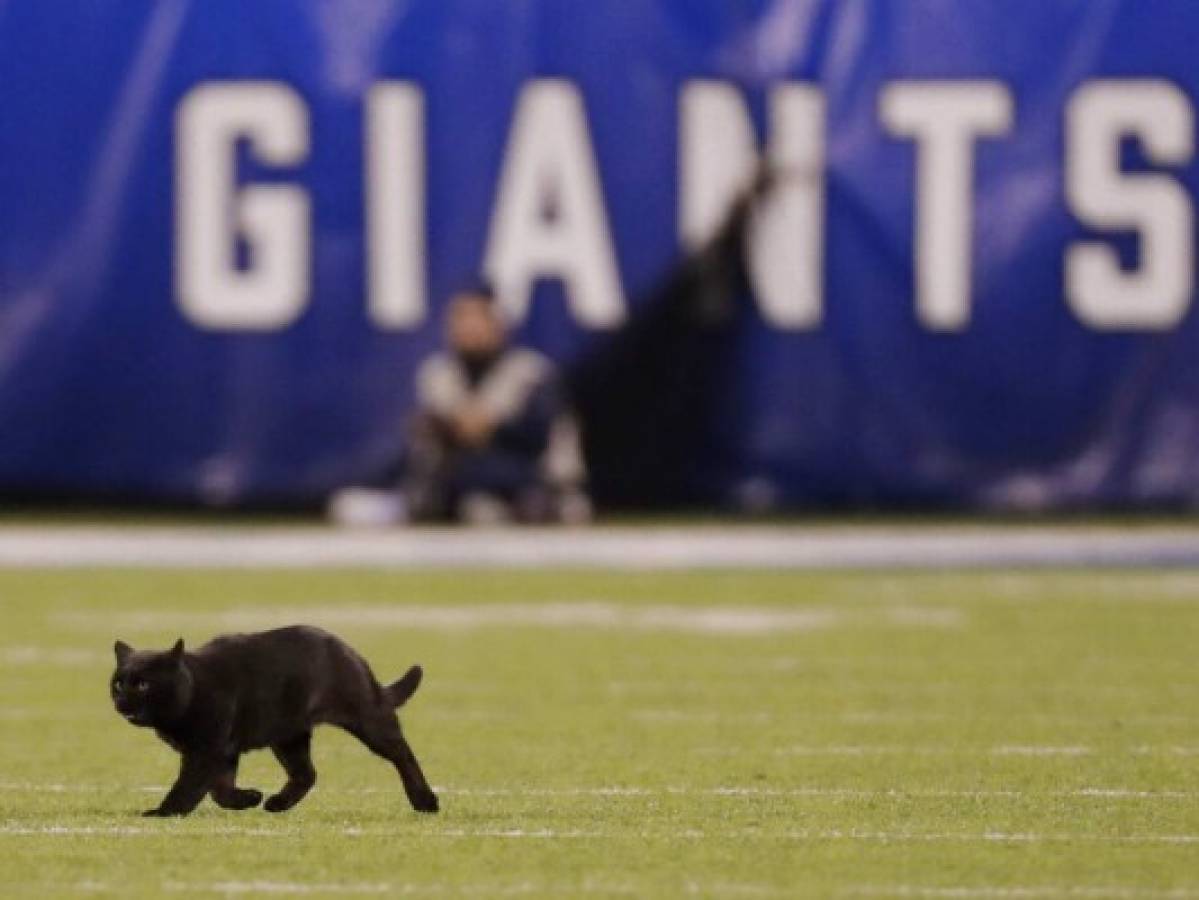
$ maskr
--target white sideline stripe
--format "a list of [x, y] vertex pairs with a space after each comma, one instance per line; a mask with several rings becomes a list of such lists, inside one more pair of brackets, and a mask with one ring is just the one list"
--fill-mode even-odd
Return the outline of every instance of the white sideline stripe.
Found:
[[380, 894], [411, 893], [405, 886], [386, 883], [315, 883], [256, 880], [252, 881], [225, 881], [206, 883], [176, 882], [165, 882], [162, 886], [162, 891], [175, 893], [259, 894], [279, 894], [296, 895], [321, 893], [342, 895], [349, 894]]
[[841, 892], [847, 896], [913, 898], [925, 898], [929, 900], [985, 900], [990, 897], [999, 900], [1040, 900], [1044, 898], [1070, 897], [1091, 900], [1188, 900], [1199, 897], [1199, 888], [1160, 889], [1114, 886], [1020, 886], [1016, 887], [978, 886], [946, 887], [942, 886], [882, 885], [863, 885], [850, 887]]
[[[775, 832], [754, 828], [740, 828], [712, 831], [693, 829], [629, 832], [586, 830], [526, 829], [479, 829], [452, 829], [422, 832], [423, 837], [452, 839], [615, 840], [725, 840], [731, 838], [780, 839], [805, 842], [857, 841], [875, 843], [1000, 843], [1023, 844], [1069, 843], [1199, 845], [1199, 834], [1143, 834], [1113, 835], [1088, 833], [952, 832], [869, 831], [853, 830], [798, 830]], [[0, 824], [0, 835], [70, 837], [85, 836], [194, 838], [198, 836], [232, 836], [293, 838], [301, 833], [293, 828], [279, 829], [225, 826], [208, 828], [174, 827], [171, 823], [158, 828], [143, 826], [75, 826], [57, 825], [31, 826]], [[354, 837], [410, 837], [412, 832], [394, 828], [367, 828], [350, 826], [324, 830], [323, 833]], [[321, 834], [321, 829], [307, 829], [306, 834]]]
[[158, 631], [164, 628], [188, 629], [256, 630], [301, 621], [333, 628], [356, 627], [464, 631], [485, 628], [529, 627], [573, 630], [584, 629], [756, 636], [842, 627], [954, 628], [963, 625], [965, 617], [959, 610], [892, 605], [863, 610], [809, 607], [799, 608], [755, 606], [632, 606], [609, 603], [580, 601], [538, 604], [357, 606], [345, 605], [286, 607], [242, 607], [221, 612], [195, 612], [148, 609], [100, 613], [79, 611], [57, 614], [56, 619], [65, 625], [91, 631], [100, 626], [121, 632]]
[[[904, 799], [1032, 799], [1046, 797], [1088, 799], [1189, 800], [1199, 798], [1199, 791], [1091, 787], [1068, 790], [1034, 791], [1003, 789], [915, 789], [894, 788], [872, 789], [832, 787], [767, 788], [756, 786], [730, 786], [703, 788], [669, 786], [658, 788], [624, 786], [560, 788], [517, 788], [451, 787], [434, 785], [435, 792], [448, 796], [505, 797], [598, 797], [693, 796], [730, 797]], [[109, 785], [20, 782], [0, 782], [0, 792], [65, 794], [74, 793], [137, 793], [160, 794], [169, 790], [169, 785]], [[332, 792], [338, 795], [367, 796], [398, 794], [399, 786], [392, 787], [338, 788]]]
[[[594, 894], [644, 896], [644, 885], [602, 882], [589, 878], [579, 883], [559, 884], [524, 881], [507, 883], [493, 882], [459, 884], [440, 882], [324, 882], [270, 881], [265, 880], [197, 882], [168, 881], [154, 887], [163, 893], [236, 895], [243, 894], [304, 895], [311, 894], [417, 896], [441, 895], [462, 896], [518, 896], [530, 894], [549, 896], [572, 896]], [[784, 896], [792, 893], [772, 885], [726, 882], [709, 883], [689, 881], [682, 887], [684, 893], [717, 896]], [[11, 888], [23, 889], [29, 893], [40, 893], [50, 889], [56, 892], [95, 893], [127, 893], [131, 889], [145, 889], [142, 885], [117, 885], [94, 881], [82, 881], [71, 884], [6, 884]]]
[[103, 566], [230, 568], [413, 567], [493, 568], [594, 567], [626, 570], [724, 568], [841, 569], [846, 568], [1071, 566], [1109, 568], [1199, 564], [1199, 531], [1169, 526], [1132, 529], [1070, 527], [902, 526], [657, 527], [611, 526], [587, 530], [529, 528], [479, 531], [440, 529], [351, 532], [316, 526], [276, 527], [102, 526], [9, 526], [0, 528], [0, 566], [61, 568]]

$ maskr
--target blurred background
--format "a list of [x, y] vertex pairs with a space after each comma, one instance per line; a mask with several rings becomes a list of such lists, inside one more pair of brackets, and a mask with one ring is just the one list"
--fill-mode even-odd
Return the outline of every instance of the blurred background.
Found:
[[[628, 510], [735, 512], [1189, 510], [1199, 496], [1199, 360], [1194, 352], [1194, 104], [1199, 14], [1189, 0], [1158, 0], [1151, 18], [1135, 0], [654, 0], [289, 0], [133, 0], [117, 3], [0, 3], [0, 492], [10, 504], [326, 510], [352, 521], [464, 518], [463, 499], [501, 499], [478, 516], [576, 521]], [[447, 337], [447, 310], [464, 294], [486, 312], [481, 363]], [[504, 353], [527, 353], [501, 389], [481, 388]], [[450, 368], [421, 384], [421, 366], [440, 357]], [[429, 455], [414, 454], [416, 434], [434, 434]], [[560, 438], [566, 449], [554, 476], [547, 457]], [[432, 433], [415, 425], [432, 409]]]

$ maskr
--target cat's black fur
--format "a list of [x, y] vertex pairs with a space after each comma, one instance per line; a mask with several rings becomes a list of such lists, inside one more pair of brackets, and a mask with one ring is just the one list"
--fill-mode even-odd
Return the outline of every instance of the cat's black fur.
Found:
[[309, 753], [313, 727], [326, 723], [342, 727], [395, 766], [414, 810], [436, 813], [439, 804], [402, 732], [395, 712], [419, 687], [423, 671], [415, 665], [395, 684], [381, 686], [362, 657], [342, 640], [315, 627], [296, 626], [259, 633], [218, 637], [194, 652], [185, 652], [182, 639], [167, 652], [135, 651], [121, 640], [115, 643], [117, 666], [110, 685], [115, 709], [134, 725], [154, 728], [160, 738], [182, 755], [179, 777], [159, 806], [144, 813], [149, 816], [183, 816], [191, 812], [208, 794], [225, 809], [247, 809], [260, 804], [261, 792], [235, 786], [240, 754], [269, 746], [287, 773], [287, 784], [264, 804], [269, 812], [283, 812], [298, 803], [314, 785], [317, 776]]

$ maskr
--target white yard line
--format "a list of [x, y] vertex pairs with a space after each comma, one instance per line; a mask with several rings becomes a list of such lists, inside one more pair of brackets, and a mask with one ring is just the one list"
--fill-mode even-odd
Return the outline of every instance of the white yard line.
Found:
[[975, 833], [835, 830], [800, 830], [785, 833], [787, 838], [799, 841], [858, 841], [876, 843], [981, 843], [1026, 844], [1076, 843], [1199, 845], [1199, 834], [1154, 834], [1110, 835], [1086, 833], [1029, 833], [992, 831]]
[[264, 828], [225, 826], [198, 828], [173, 829], [168, 825], [156, 828], [152, 826], [85, 826], [51, 825], [29, 826], [10, 823], [0, 824], [0, 836], [78, 837], [83, 836], [122, 837], [167, 837], [184, 838], [200, 836], [232, 836], [295, 837], [294, 832]]
[[[884, 693], [897, 697], [936, 698], [954, 702], [963, 695], [999, 696], [1011, 692], [1018, 692], [1022, 698], [1038, 687], [1022, 680], [996, 675], [981, 687], [958, 680], [916, 680], [880, 674], [877, 679], [860, 678], [827, 680], [809, 679], [802, 687], [807, 692], [833, 693], [841, 697], [857, 692]], [[758, 676], [740, 677], [734, 673], [717, 675], [707, 679], [675, 679], [611, 680], [604, 685], [612, 695], [667, 693], [673, 698], [683, 694], [706, 698], [716, 693], [726, 694], [759, 690], [763, 680]], [[1143, 703], [1146, 696], [1146, 688], [1129, 684], [1108, 684], [1080, 680], [1055, 684], [1051, 688], [1055, 698], [1078, 696], [1092, 701], [1096, 698], [1122, 698]], [[1158, 694], [1173, 692], [1170, 699], [1186, 694], [1171, 705], [1183, 709], [1191, 694], [1199, 690], [1199, 679], [1193, 682], [1174, 681], [1155, 688]], [[1110, 720], [1123, 718], [1108, 712], [1104, 712]], [[964, 712], [952, 718], [960, 721], [966, 716]]]
[[[320, 882], [259, 880], [171, 881], [151, 886], [162, 893], [235, 895], [252, 894], [309, 896], [315, 894], [413, 896], [518, 896], [530, 894], [561, 896], [601, 894], [610, 895], [644, 896], [646, 886], [634, 883], [610, 883], [589, 879], [576, 883], [553, 883], [528, 881], [467, 883], [425, 882]], [[871, 884], [847, 886], [836, 893], [843, 897], [887, 897], [920, 900], [1046, 900], [1050, 898], [1076, 898], [1080, 900], [1196, 900], [1199, 896], [1199, 886], [1157, 889], [1114, 885], [937, 886]], [[759, 883], [689, 881], [680, 886], [680, 893], [691, 896], [794, 896], [794, 889]], [[131, 889], [144, 889], [144, 885], [117, 885], [93, 880], [64, 884], [11, 884], [7, 886], [31, 893], [51, 890], [56, 895], [75, 893], [126, 893]]]
[[[474, 828], [420, 831], [422, 838], [521, 840], [553, 841], [558, 840], [639, 840], [695, 841], [739, 839], [782, 840], [796, 842], [938, 843], [1051, 844], [1060, 843], [1154, 845], [1199, 845], [1199, 834], [1156, 833], [1111, 835], [1082, 832], [933, 832], [818, 829], [777, 832], [754, 828], [714, 829], [689, 829], [626, 831]], [[29, 826], [7, 823], [0, 826], [0, 836], [73, 837], [136, 837], [193, 839], [199, 836], [265, 837], [292, 839], [301, 833], [291, 828], [281, 829], [227, 826], [202, 828], [165, 823], [160, 826], [79, 826], [57, 825]], [[412, 829], [351, 827], [308, 829], [305, 834], [321, 833], [354, 838], [370, 837], [412, 838]]]
[[[1089, 787], [1065, 790], [1033, 791], [1010, 789], [956, 789], [813, 787], [773, 788], [757, 786], [684, 787], [680, 786], [653, 787], [615, 786], [540, 788], [450, 787], [434, 786], [437, 793], [447, 796], [536, 798], [551, 797], [657, 797], [668, 796], [730, 798], [823, 798], [914, 800], [937, 799], [1035, 799], [1049, 797], [1068, 799], [1137, 800], [1199, 800], [1199, 790], [1150, 790], [1120, 787]], [[66, 794], [79, 793], [112, 793], [162, 794], [170, 785], [113, 785], [42, 782], [0, 782], [0, 793]], [[368, 796], [398, 794], [399, 786], [381, 787], [330, 789], [334, 795]]]
[[1131, 752], [1136, 755], [1146, 756], [1159, 755], [1167, 755], [1181, 757], [1190, 757], [1199, 756], [1199, 746], [1173, 745], [1160, 746], [1150, 745], [1142, 745], [1132, 748]]
[[[851, 725], [875, 726], [884, 725], [904, 726], [931, 723], [961, 723], [963, 714], [916, 712], [856, 711], [846, 712], [818, 712], [805, 710], [783, 713], [760, 711], [746, 711], [734, 713], [669, 709], [631, 709], [613, 712], [645, 725], [747, 725], [778, 726], [790, 724], [803, 725], [813, 722], [838, 722]], [[1114, 721], [1140, 727], [1163, 726], [1189, 726], [1199, 724], [1199, 715], [1121, 714], [1101, 711], [1093, 715], [1058, 715], [1015, 711], [1009, 714], [970, 715], [968, 721], [1033, 722], [1043, 724], [1074, 726], [1107, 726]], [[44, 720], [70, 722], [83, 718], [96, 719], [115, 719], [116, 713], [101, 706], [84, 708], [48, 706], [44, 707], [0, 707], [0, 721]], [[511, 722], [525, 718], [520, 713], [489, 709], [424, 709], [419, 713], [422, 719], [455, 722]], [[1178, 745], [1139, 745], [1128, 750], [1138, 755], [1161, 754], [1188, 756], [1199, 754], [1199, 747]], [[435, 687], [441, 693], [466, 693], [439, 681]], [[609, 686], [613, 693], [626, 693], [625, 687]]]
[[846, 888], [840, 893], [844, 896], [873, 897], [916, 898], [923, 900], [1041, 900], [1045, 898], [1083, 898], [1087, 900], [1191, 900], [1199, 897], [1199, 888], [1160, 889], [1101, 885], [1093, 886], [1071, 885], [1037, 886], [963, 886], [956, 887], [899, 885], [862, 885]]
[[125, 633], [178, 629], [256, 630], [302, 621], [331, 628], [385, 628], [458, 632], [494, 628], [527, 628], [677, 633], [754, 637], [842, 628], [960, 628], [967, 620], [961, 611], [940, 607], [926, 608], [885, 605], [876, 609], [850, 610], [817, 607], [628, 605], [580, 600], [539, 604], [419, 605], [366, 606], [350, 604], [292, 607], [268, 607], [248, 605], [217, 612], [194, 612], [155, 608], [100, 612], [80, 610], [54, 614], [54, 622], [88, 632], [100, 627]]
[[30, 782], [0, 782], [0, 792], [19, 793], [44, 793], [59, 794], [82, 793], [159, 793], [167, 790], [170, 785], [146, 785], [142, 786], [56, 783]]
[[[319, 882], [267, 880], [169, 881], [158, 884], [116, 884], [94, 881], [86, 881], [64, 884], [27, 883], [23, 884], [6, 883], [6, 887], [33, 894], [52, 891], [54, 896], [76, 893], [126, 894], [131, 890], [176, 894], [257, 895], [300, 895], [327, 894], [340, 896], [359, 895], [501, 897], [535, 894], [544, 896], [615, 895], [639, 897], [645, 895], [645, 885], [633, 883], [607, 882], [591, 878], [575, 883], [558, 883], [529, 881], [458, 883], [436, 882]], [[701, 882], [692, 880], [680, 885], [679, 890], [684, 895], [721, 896], [790, 896], [792, 891], [771, 885], [733, 882]]]
[[[892, 744], [861, 745], [800, 745], [776, 748], [771, 752], [778, 756], [818, 757], [822, 756], [845, 757], [906, 756], [918, 757], [922, 756], [935, 757], [965, 755], [1016, 756], [1027, 757], [1079, 757], [1094, 754], [1093, 748], [1082, 746], [997, 745], [989, 746], [968, 746], [937, 744], [921, 745]], [[695, 748], [695, 752], [707, 755], [734, 755], [746, 752], [746, 747], [721, 745]], [[1132, 752], [1145, 753], [1153, 752], [1153, 748], [1139, 747]], [[1161, 748], [1160, 752], [1174, 752], [1184, 748]]]
[[[49, 720], [69, 723], [84, 718], [98, 718], [116, 720], [117, 714], [114, 710], [101, 706], [88, 708], [38, 707], [0, 707], [0, 721]], [[521, 717], [517, 714], [492, 710], [426, 709], [421, 712], [421, 718], [442, 721], [472, 721], [501, 722], [512, 721]], [[445, 686], [438, 684], [440, 690]]]
[[1033, 791], [1010, 789], [909, 789], [905, 788], [873, 789], [815, 787], [797, 788], [724, 787], [692, 791], [686, 789], [686, 793], [705, 793], [719, 796], [820, 798], [887, 799], [901, 800], [924, 799], [1036, 799], [1048, 797], [1067, 799], [1140, 800], [1193, 800], [1199, 798], [1199, 791], [1181, 790], [1151, 790], [1097, 787], [1046, 791]]
[[614, 526], [584, 530], [527, 528], [483, 531], [418, 529], [372, 532], [341, 531], [319, 526], [283, 527], [105, 526], [7, 526], [0, 529], [0, 566], [61, 568], [99, 566], [231, 568], [410, 567], [496, 568], [589, 567], [618, 569], [769, 568], [812, 569], [923, 567], [1012, 567], [1021, 566], [1128, 567], [1193, 566], [1199, 564], [1199, 531], [1167, 526], [1136, 528], [937, 526], [890, 526], [668, 527]]
[[1085, 756], [1093, 753], [1093, 749], [1083, 746], [1051, 746], [1029, 745], [1003, 745], [994, 747], [990, 751], [992, 755], [1001, 756]]
[[[238, 881], [226, 880], [210, 882], [164, 882], [159, 889], [165, 893], [239, 895], [243, 894], [302, 895], [319, 894], [413, 896], [445, 895], [456, 896], [516, 896], [530, 894], [557, 896], [592, 894], [642, 896], [645, 885], [586, 881], [575, 884], [557, 884], [533, 882], [454, 884], [439, 882], [364, 882]], [[860, 885], [839, 890], [839, 896], [913, 898], [924, 900], [1045, 900], [1049, 898], [1078, 898], [1082, 900], [1194, 900], [1199, 897], [1199, 888], [1161, 889], [1115, 886], [1054, 885], [1050, 886], [966, 886]], [[710, 883], [690, 881], [680, 887], [682, 894], [712, 896], [785, 896], [794, 892], [773, 885], [729, 882]], [[125, 888], [98, 882], [80, 882], [72, 885], [53, 885], [56, 890], [85, 893], [121, 893]]]
[[59, 648], [28, 646], [0, 646], [0, 666], [7, 667], [44, 666], [73, 668], [91, 666], [111, 662], [111, 653], [104, 653], [88, 648]]
[[0, 707], [0, 721], [55, 720], [60, 720], [68, 722], [82, 718], [108, 718], [117, 714], [108, 709], [94, 707], [86, 708], [43, 707]]
[[224, 895], [249, 894], [281, 894], [285, 895], [332, 894], [340, 895], [409, 893], [404, 886], [387, 883], [307, 882], [254, 880], [250, 881], [223, 881], [203, 883], [191, 882], [165, 882], [161, 887], [164, 892], [177, 893], [214, 893]]
[[[565, 830], [547, 829], [484, 829], [448, 829], [435, 832], [432, 836], [450, 838], [486, 838], [552, 840], [565, 839], [597, 839], [617, 836], [615, 832], [605, 832], [592, 830], [570, 829]], [[361, 829], [349, 828], [343, 832], [349, 835], [374, 836], [392, 834], [390, 830]]]

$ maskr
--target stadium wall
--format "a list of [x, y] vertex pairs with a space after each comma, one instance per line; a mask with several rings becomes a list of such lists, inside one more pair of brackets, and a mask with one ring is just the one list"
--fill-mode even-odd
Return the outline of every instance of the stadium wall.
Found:
[[226, 503], [310, 499], [381, 470], [400, 452], [415, 365], [439, 342], [438, 309], [452, 289], [484, 271], [498, 283], [521, 338], [568, 364], [629, 319], [684, 248], [704, 240], [764, 152], [785, 177], [756, 222], [750, 250], [754, 314], [737, 328], [714, 407], [720, 426], [695, 452], [707, 500], [756, 505], [950, 504], [994, 509], [1191, 504], [1199, 495], [1199, 337], [1194, 311], [1195, 104], [1199, 98], [1199, 8], [1190, 0], [763, 0], [735, 5], [717, 0], [352, 0], [134, 0], [111, 5], [68, 0], [0, 6], [0, 489]]

